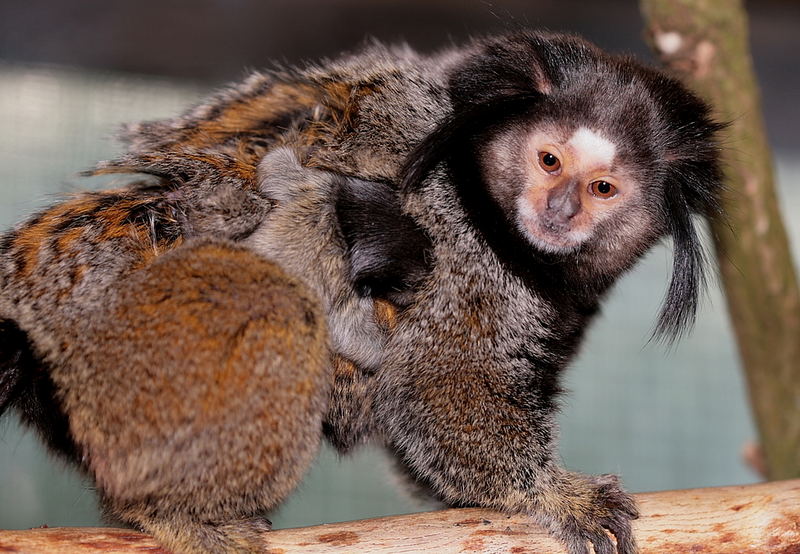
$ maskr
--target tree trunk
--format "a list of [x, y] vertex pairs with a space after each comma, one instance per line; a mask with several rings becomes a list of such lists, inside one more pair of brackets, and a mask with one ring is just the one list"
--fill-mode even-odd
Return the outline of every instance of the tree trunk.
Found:
[[640, 0], [652, 44], [664, 63], [712, 105], [719, 120], [731, 123], [724, 137], [724, 163], [728, 188], [724, 202], [728, 220], [713, 222], [712, 227], [715, 247], [728, 305], [748, 383], [769, 479], [800, 477], [800, 294], [787, 238], [781, 218], [774, 188], [771, 151], [766, 139], [759, 95], [748, 44], [747, 17], [741, 0]]

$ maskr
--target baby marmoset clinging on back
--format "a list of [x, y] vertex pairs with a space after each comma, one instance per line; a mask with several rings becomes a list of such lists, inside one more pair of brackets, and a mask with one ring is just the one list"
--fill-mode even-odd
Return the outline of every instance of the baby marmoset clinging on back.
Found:
[[125, 189], [83, 194], [38, 214], [5, 235], [0, 244], [0, 407], [14, 407], [56, 451], [74, 460], [94, 478], [107, 512], [153, 534], [177, 552], [257, 550], [269, 542], [258, 514], [279, 504], [302, 477], [323, 435], [342, 452], [373, 437], [393, 453], [407, 476], [445, 503], [527, 513], [565, 543], [571, 553], [635, 552], [630, 525], [637, 508], [613, 476], [593, 477], [567, 471], [558, 465], [555, 412], [560, 378], [608, 287], [655, 243], [670, 234], [675, 245], [673, 275], [656, 332], [676, 336], [694, 317], [703, 257], [691, 217], [716, 213], [720, 179], [715, 132], [707, 107], [677, 81], [628, 59], [611, 56], [576, 36], [520, 32], [478, 41], [431, 56], [377, 45], [320, 66], [254, 75], [175, 119], [131, 125], [127, 131], [128, 153], [96, 170], [147, 175]]

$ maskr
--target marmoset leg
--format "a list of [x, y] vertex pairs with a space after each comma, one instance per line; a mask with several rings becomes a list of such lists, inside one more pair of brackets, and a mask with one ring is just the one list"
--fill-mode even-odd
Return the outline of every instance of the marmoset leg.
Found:
[[68, 366], [53, 375], [64, 397], [72, 433], [110, 514], [144, 529], [174, 552], [254, 552], [266, 547], [262, 534], [270, 524], [256, 516], [280, 502], [296, 485], [317, 451], [330, 383], [326, 327], [316, 298], [276, 265], [225, 240], [183, 244], [120, 282], [119, 294], [87, 321], [68, 358]]
[[449, 357], [458, 361], [447, 365], [447, 356], [426, 350], [426, 357], [412, 360], [400, 370], [381, 374], [380, 394], [375, 403], [378, 420], [388, 444], [413, 477], [445, 503], [455, 506], [480, 506], [512, 513], [526, 513], [564, 542], [570, 554], [588, 554], [591, 541], [597, 554], [610, 554], [616, 551], [607, 530], [615, 536], [619, 554], [633, 554], [636, 550], [630, 522], [638, 516], [633, 499], [624, 492], [615, 476], [589, 476], [567, 471], [556, 463], [555, 422], [552, 395], [545, 396], [537, 389], [542, 383], [528, 375], [494, 374], [487, 369], [492, 360], [477, 360], [477, 367], [453, 352]]

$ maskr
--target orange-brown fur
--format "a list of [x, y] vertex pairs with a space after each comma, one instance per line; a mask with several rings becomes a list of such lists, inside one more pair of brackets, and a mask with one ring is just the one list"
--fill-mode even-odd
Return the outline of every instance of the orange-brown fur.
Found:
[[[373, 437], [380, 439], [416, 487], [451, 505], [475, 505], [528, 514], [563, 541], [571, 554], [636, 552], [631, 526], [637, 508], [614, 476], [587, 476], [565, 470], [558, 464], [556, 411], [560, 372], [568, 364], [608, 288], [654, 243], [670, 233], [675, 239], [675, 270], [658, 330], [677, 334], [693, 316], [702, 267], [691, 215], [713, 213], [719, 188], [715, 131], [706, 107], [676, 81], [571, 36], [521, 32], [429, 56], [376, 46], [318, 67], [257, 74], [173, 119], [132, 125], [123, 133], [128, 152], [96, 167], [94, 173], [139, 173], [150, 177], [121, 190], [80, 195], [33, 217], [0, 239], [0, 410], [12, 405], [59, 452], [94, 476], [102, 501], [112, 516], [147, 530], [175, 552], [252, 552], [264, 549], [267, 523], [257, 515], [281, 502], [300, 479], [323, 435], [342, 453]], [[525, 173], [542, 152], [527, 140], [538, 130], [556, 128], [570, 136], [581, 126], [581, 158], [596, 144], [609, 144], [609, 167], [626, 166], [635, 193], [608, 203], [596, 228], [575, 222], [574, 179], [547, 188], [548, 198], [527, 195]], [[585, 231], [577, 249], [557, 244], [571, 224]], [[398, 238], [410, 235], [423, 245], [407, 249]], [[402, 306], [375, 297], [385, 294]]]
[[[121, 281], [122, 293], [102, 309], [95, 310], [89, 322], [71, 322], [78, 327], [78, 340], [66, 346], [64, 366], [53, 368], [53, 381], [66, 393], [63, 399], [73, 437], [86, 451], [84, 462], [95, 477], [110, 513], [138, 524], [178, 551], [252, 551], [264, 544], [258, 532], [246, 539], [237, 538], [249, 528], [266, 530], [264, 522], [243, 523], [237, 532], [220, 532], [215, 524], [250, 516], [254, 510], [268, 509], [293, 488], [314, 455], [329, 385], [326, 329], [315, 298], [273, 264], [227, 242], [188, 243]], [[178, 540], [184, 529], [196, 529]], [[104, 369], [125, 367], [122, 373]], [[172, 521], [167, 532], [163, 520]]]

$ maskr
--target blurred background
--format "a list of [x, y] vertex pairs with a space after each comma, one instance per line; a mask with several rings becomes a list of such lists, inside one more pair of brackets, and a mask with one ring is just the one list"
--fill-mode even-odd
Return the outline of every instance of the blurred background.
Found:
[[[6, 228], [65, 191], [101, 186], [104, 182], [77, 178], [76, 173], [119, 152], [111, 137], [121, 122], [164, 117], [180, 111], [226, 81], [241, 78], [250, 69], [328, 57], [357, 48], [367, 36], [390, 42], [404, 41], [426, 52], [472, 36], [524, 26], [578, 32], [609, 50], [651, 59], [636, 1], [512, 0], [475, 1], [439, 0], [140, 0], [132, 3], [119, 0], [0, 0], [0, 228]], [[716, 283], [712, 281], [693, 334], [671, 348], [647, 343], [672, 263], [668, 246], [657, 248], [617, 286], [567, 377], [568, 395], [563, 399], [561, 455], [568, 468], [594, 473], [619, 472], [630, 491], [643, 491], [747, 483], [760, 479], [743, 461], [742, 448], [756, 437], [724, 303]], [[800, 6], [796, 1], [761, 0], [750, 3], [752, 49], [761, 85], [768, 132], [775, 151], [783, 213], [798, 261], [800, 238], [800, 112], [796, 93], [800, 90]], [[47, 455], [34, 434], [21, 428], [12, 414], [0, 421], [0, 528], [101, 524], [91, 484]], [[355, 455], [342, 460], [326, 448], [300, 488], [272, 518], [278, 528], [424, 510], [395, 487], [387, 462], [379, 450], [366, 446]]]

